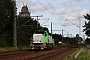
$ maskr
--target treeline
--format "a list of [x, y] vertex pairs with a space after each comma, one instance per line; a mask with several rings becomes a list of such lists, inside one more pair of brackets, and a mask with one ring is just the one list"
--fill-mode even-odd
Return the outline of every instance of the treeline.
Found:
[[17, 24], [16, 25], [17, 29], [16, 27], [17, 33], [16, 32], [17, 36], [17, 46], [29, 46], [30, 39], [31, 35], [32, 37], [33, 31], [37, 29], [37, 22], [38, 24], [38, 28], [40, 28], [41, 30], [42, 26], [41, 28], [39, 22], [35, 20], [30, 17], [20, 17], [16, 16], [16, 13], [15, 13], [17, 9], [16, 6], [15, 1], [11, 0], [0, 0], [0, 47], [13, 47], [13, 42], [14, 44], [13, 40], [13, 36], [14, 32], [13, 34], [14, 30], [14, 18], [16, 18], [16, 22]]
[[85, 42], [87, 43], [85, 44], [90, 44], [90, 38], [86, 38]]
[[54, 39], [55, 44], [58, 44], [59, 41], [62, 41], [62, 35], [60, 34], [52, 34], [52, 36]]
[[9, 47], [14, 45], [12, 43], [13, 41], [13, 25], [14, 13], [15, 9], [14, 11], [15, 4], [14, 1], [10, 0], [0, 0], [0, 47], [4, 47], [9, 46]]
[[56, 45], [60, 44], [57, 42], [61, 42], [65, 44], [79, 44], [77, 43], [84, 40], [80, 37], [79, 37], [78, 33], [77, 35], [76, 33], [76, 37], [69, 37], [65, 36], [67, 37], [62, 37], [62, 35], [60, 34], [52, 34], [52, 36], [54, 39]]
[[[38, 21], [33, 19], [30, 17], [17, 17], [17, 46], [29, 46], [31, 37], [32, 37], [33, 33], [35, 30], [43, 28], [41, 27], [40, 26], [40, 25]], [[37, 27], [37, 22], [38, 24], [38, 28]]]
[[[0, 0], [0, 47], [13, 47], [13, 36], [14, 32], [13, 34], [14, 28], [13, 30], [14, 26], [13, 28], [14, 22], [14, 18], [16, 17], [17, 26], [16, 24], [17, 29], [16, 27], [17, 33], [17, 44], [18, 48], [20, 46], [29, 46], [30, 40], [30, 39], [32, 35], [35, 30], [39, 29], [43, 29], [43, 27], [41, 27], [39, 22], [37, 20], [33, 19], [30, 17], [21, 17], [15, 16], [16, 14], [15, 15], [16, 10], [16, 6], [15, 1], [11, 0]], [[90, 16], [88, 13], [85, 17], [84, 15], [85, 19], [89, 20], [89, 21], [87, 24], [85, 21], [85, 27], [84, 25], [85, 29], [84, 30], [89, 37], [90, 35]], [[60, 34], [53, 34], [53, 37], [55, 41], [55, 44], [58, 44], [59, 41], [62, 41], [62, 35]], [[77, 38], [63, 37], [64, 43], [71, 43], [73, 40], [73, 43], [76, 43], [74, 41], [77, 41]], [[38, 29], [37, 27], [37, 22], [38, 24]], [[48, 32], [48, 29], [47, 30]]]

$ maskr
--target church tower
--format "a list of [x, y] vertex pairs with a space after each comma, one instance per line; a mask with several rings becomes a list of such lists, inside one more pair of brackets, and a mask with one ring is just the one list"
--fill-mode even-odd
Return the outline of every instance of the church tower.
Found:
[[29, 13], [27, 5], [25, 6], [24, 4], [23, 6], [20, 13], [19, 12], [19, 17], [30, 17], [30, 11]]

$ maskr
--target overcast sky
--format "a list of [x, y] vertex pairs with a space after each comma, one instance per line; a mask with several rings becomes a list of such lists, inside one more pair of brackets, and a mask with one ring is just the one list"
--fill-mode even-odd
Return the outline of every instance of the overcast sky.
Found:
[[[83, 30], [84, 28], [82, 26], [83, 26], [85, 21], [86, 21], [83, 17], [84, 14], [85, 16], [88, 12], [90, 15], [90, 0], [16, 0], [17, 8], [18, 8], [17, 13], [18, 15], [21, 10], [21, 8], [23, 5], [27, 5], [29, 10], [30, 13], [31, 11], [31, 16], [38, 16], [43, 15], [43, 17], [39, 17], [40, 20], [39, 21], [41, 26], [45, 27], [49, 27], [48, 28], [51, 33], [50, 29], [51, 31], [50, 27], [51, 29], [50, 25], [51, 21], [53, 24], [53, 30], [62, 30], [62, 29], [66, 31], [63, 31], [64, 36], [67, 36], [66, 34], [72, 34], [72, 36], [76, 36], [74, 35], [79, 34], [80, 29], [81, 30], [81, 35], [83, 35], [82, 29]], [[63, 34], [61, 32], [61, 31], [53, 31], [53, 33]], [[81, 25], [81, 29], [80, 26], [80, 21], [78, 20], [81, 20]], [[44, 23], [45, 22], [47, 23]], [[46, 25], [48, 26], [45, 26]], [[69, 36], [71, 35], [68, 35]]]

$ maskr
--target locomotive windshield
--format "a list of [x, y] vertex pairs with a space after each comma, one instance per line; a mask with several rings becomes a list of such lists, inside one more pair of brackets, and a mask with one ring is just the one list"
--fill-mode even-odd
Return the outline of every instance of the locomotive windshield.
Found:
[[33, 33], [38, 34], [44, 34], [46, 32], [42, 30], [38, 30]]

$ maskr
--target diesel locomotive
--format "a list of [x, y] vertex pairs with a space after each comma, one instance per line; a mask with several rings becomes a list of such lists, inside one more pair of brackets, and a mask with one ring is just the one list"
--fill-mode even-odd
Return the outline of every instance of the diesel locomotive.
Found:
[[50, 37], [50, 35], [47, 31], [43, 30], [36, 30], [33, 35], [32, 39], [32, 43], [30, 45], [30, 49], [35, 50], [39, 50], [50, 49], [54, 47], [54, 39], [53, 39], [51, 35]]

